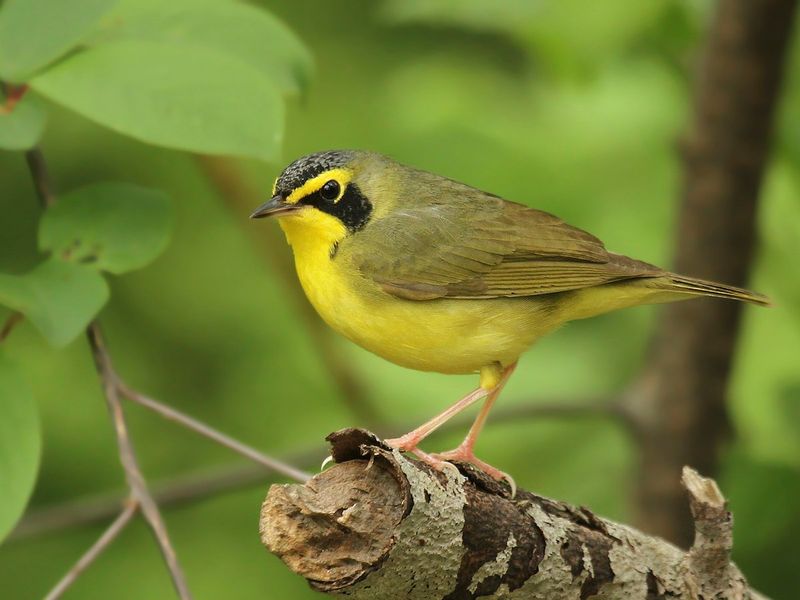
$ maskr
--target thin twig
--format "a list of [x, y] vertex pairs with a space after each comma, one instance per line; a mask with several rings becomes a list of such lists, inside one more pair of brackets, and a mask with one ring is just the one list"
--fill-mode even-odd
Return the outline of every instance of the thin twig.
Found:
[[[178, 506], [220, 494], [247, 488], [272, 480], [260, 466], [237, 463], [169, 479], [151, 486], [153, 496], [162, 508]], [[66, 502], [32, 511], [25, 516], [11, 535], [9, 540], [19, 540], [41, 535], [67, 528], [91, 524], [111, 517], [119, 505], [122, 494], [112, 493]], [[541, 401], [496, 408], [491, 417], [491, 426], [538, 418], [561, 418], [608, 417], [629, 428], [630, 421], [616, 399], [592, 398], [587, 400]], [[281, 462], [316, 467], [327, 453], [323, 447], [314, 445], [283, 458]], [[459, 416], [447, 422], [434, 435], [445, 434], [468, 428], [470, 418]], [[408, 423], [403, 426], [394, 426], [386, 429], [393, 435], [411, 429], [412, 425]]]
[[[309, 480], [309, 475], [281, 461], [272, 458], [216, 430], [193, 418], [143, 395], [128, 387], [116, 373], [104, 343], [99, 324], [94, 320], [87, 329], [87, 336], [98, 373], [102, 382], [108, 408], [114, 424], [120, 459], [125, 472], [130, 494], [140, 508], [158, 543], [178, 594], [184, 600], [192, 598], [170, 540], [157, 503], [144, 480], [128, 432], [121, 401], [122, 396], [223, 445], [272, 470], [302, 482]], [[33, 148], [25, 154], [38, 196], [43, 207], [50, 206], [56, 201], [49, 178], [45, 160], [39, 148]], [[107, 505], [97, 505], [87, 514], [84, 507], [79, 509], [78, 516], [83, 515], [83, 522], [92, 521], [99, 514], [106, 514]], [[19, 317], [12, 315], [0, 332], [0, 342], [7, 335]], [[57, 588], [59, 596], [75, 579], [68, 573]], [[108, 544], [97, 544], [86, 554], [94, 559], [92, 552], [100, 553]], [[91, 560], [81, 564], [80, 570], [88, 566]]]
[[[98, 322], [94, 320], [88, 327], [86, 332], [97, 370], [102, 382], [108, 409], [114, 425], [120, 460], [124, 469], [132, 498], [140, 508], [158, 543], [176, 589], [181, 600], [188, 600], [192, 598], [168, 535], [166, 528], [158, 508], [149, 491], [138, 464], [128, 432], [117, 387], [113, 377], [113, 371], [110, 358], [103, 344], [102, 335]], [[46, 162], [43, 155], [37, 146], [26, 152], [26, 158], [40, 203], [46, 208], [54, 204], [56, 200], [49, 177]], [[98, 549], [98, 553], [108, 546], [104, 545]], [[67, 580], [64, 589], [73, 581]]]
[[[150, 483], [152, 496], [161, 508], [178, 506], [221, 494], [248, 488], [275, 480], [271, 474], [258, 465], [236, 462]], [[48, 534], [63, 529], [94, 524], [113, 517], [125, 495], [124, 491], [103, 493], [30, 510], [11, 533], [8, 540], [21, 540]], [[288, 455], [283, 459], [287, 462], [317, 467], [328, 452], [321, 446], [315, 446], [308, 449]]]
[[157, 541], [179, 597], [183, 600], [191, 600], [192, 597], [187, 585], [158, 506], [152, 496], [142, 475], [127, 428], [114, 372], [110, 357], [105, 347], [99, 324], [94, 321], [86, 331], [97, 371], [101, 379], [109, 411], [114, 423], [120, 458], [133, 497], [140, 504], [142, 512]]
[[51, 590], [44, 600], [57, 600], [77, 579], [82, 572], [96, 560], [126, 527], [138, 510], [138, 504], [134, 501], [129, 501], [123, 510], [92, 546], [86, 552], [65, 575]]
[[287, 476], [301, 483], [308, 481], [311, 475], [284, 462], [269, 456], [213, 428], [194, 418], [144, 395], [130, 388], [113, 373], [116, 383], [121, 394], [128, 399], [154, 412], [167, 419], [178, 423], [202, 436], [210, 439], [262, 465], [268, 469]]
[[24, 320], [24, 315], [19, 312], [13, 312], [6, 320], [0, 329], [0, 343], [6, 340], [16, 325]]
[[[555, 399], [544, 401], [540, 400], [524, 402], [508, 406], [495, 407], [488, 420], [488, 424], [496, 424], [513, 422], [523, 419], [533, 419], [601, 417], [607, 418], [617, 421], [627, 429], [635, 429], [635, 423], [617, 397], [611, 397], [607, 398], [599, 397], [577, 400], [566, 399], [562, 400]], [[467, 415], [460, 415], [441, 426], [440, 431], [450, 431], [466, 427], [471, 421], [471, 417]]]

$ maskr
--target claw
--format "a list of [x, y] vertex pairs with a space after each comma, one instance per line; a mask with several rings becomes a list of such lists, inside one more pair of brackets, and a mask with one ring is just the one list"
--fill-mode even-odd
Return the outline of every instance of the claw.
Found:
[[[390, 445], [403, 451], [413, 452], [421, 459], [439, 469], [448, 461], [458, 461], [468, 463], [473, 465], [494, 479], [507, 481], [511, 492], [511, 498], [515, 497], [517, 488], [514, 479], [509, 475], [476, 458], [473, 449], [491, 408], [508, 379], [516, 367], [516, 361], [502, 369], [500, 363], [494, 363], [481, 369], [481, 385], [444, 412], [411, 432], [399, 438], [387, 441]], [[418, 450], [417, 444], [448, 419], [468, 406], [485, 397], [486, 400], [463, 442], [454, 450], [443, 453], [428, 455]]]
[[406, 435], [402, 437], [389, 440], [385, 440], [389, 445], [401, 451], [410, 453], [435, 469], [441, 471], [448, 465], [454, 466], [451, 461], [470, 463], [494, 479], [500, 481], [505, 480], [510, 487], [512, 500], [516, 495], [517, 487], [514, 479], [508, 474], [482, 461], [475, 456], [471, 448], [463, 445], [453, 450], [441, 453], [428, 454], [417, 447]]
[[331, 463], [335, 461], [332, 455], [329, 455], [329, 456], [325, 458], [321, 464], [320, 469], [320, 471], [324, 471], [326, 467], [327, 466]]
[[510, 487], [512, 500], [516, 495], [517, 487], [514, 479], [509, 474], [502, 471], [477, 458], [469, 447], [463, 445], [453, 450], [441, 453], [436, 453], [430, 456], [435, 460], [442, 461], [455, 461], [468, 463], [473, 465], [494, 479], [500, 481], [505, 480]]
[[419, 436], [413, 435], [413, 432], [397, 438], [392, 438], [384, 440], [387, 445], [402, 452], [410, 452], [414, 453], [417, 449], [417, 444], [423, 439]]
[[442, 471], [445, 467], [451, 463], [446, 462], [448, 461], [441, 460], [432, 455], [425, 452], [417, 448], [410, 451], [413, 454], [421, 461], [429, 465], [438, 471]]
[[421, 461], [439, 471], [443, 470], [448, 466], [454, 466], [448, 461], [439, 459], [435, 456], [425, 452], [409, 442], [413, 440], [406, 440], [407, 436], [402, 437], [385, 441], [388, 445], [403, 452], [411, 453]]

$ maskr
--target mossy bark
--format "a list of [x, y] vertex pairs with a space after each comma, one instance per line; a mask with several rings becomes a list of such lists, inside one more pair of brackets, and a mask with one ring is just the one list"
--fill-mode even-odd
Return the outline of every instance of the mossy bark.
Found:
[[455, 600], [476, 598], [652, 600], [712, 598], [719, 600], [745, 600], [759, 598], [729, 558], [732, 520], [714, 483], [687, 469], [684, 478], [698, 534], [696, 543], [689, 552], [620, 524], [598, 517], [591, 512], [521, 490], [511, 499], [509, 489], [466, 465], [436, 471], [391, 449], [367, 431], [349, 429], [329, 435], [336, 465], [302, 485], [273, 485], [262, 508], [261, 533], [264, 544], [318, 591], [364, 599]]

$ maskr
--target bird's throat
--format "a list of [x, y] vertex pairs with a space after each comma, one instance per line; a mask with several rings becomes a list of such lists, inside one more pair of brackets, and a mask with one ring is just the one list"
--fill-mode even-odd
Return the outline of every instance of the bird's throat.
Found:
[[347, 230], [344, 224], [336, 218], [323, 212], [312, 209], [309, 209], [279, 218], [279, 223], [294, 254], [299, 267], [306, 262], [315, 262], [319, 260], [329, 260], [336, 246], [347, 234]]

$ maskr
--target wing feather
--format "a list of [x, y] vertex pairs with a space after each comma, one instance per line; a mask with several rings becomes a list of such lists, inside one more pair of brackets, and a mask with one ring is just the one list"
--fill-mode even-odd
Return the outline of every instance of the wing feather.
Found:
[[358, 233], [361, 243], [347, 243], [346, 253], [363, 275], [379, 284], [386, 292], [399, 297], [414, 300], [428, 300], [436, 298], [486, 298], [531, 296], [584, 288], [630, 278], [660, 276], [663, 271], [649, 264], [607, 252], [601, 241], [589, 233], [568, 225], [555, 216], [464, 187], [460, 199], [446, 204], [429, 202], [400, 210], [376, 220]]

